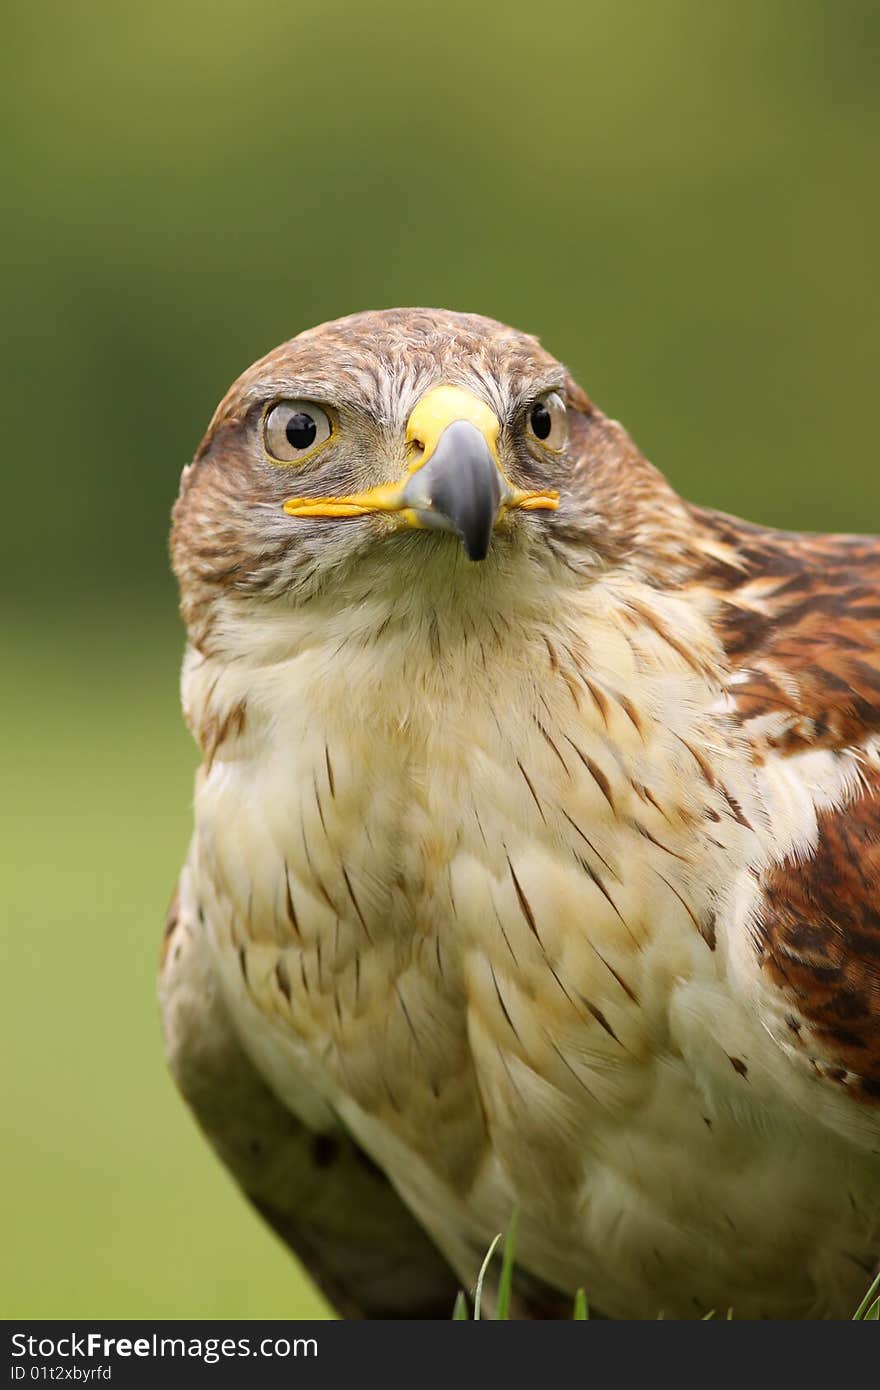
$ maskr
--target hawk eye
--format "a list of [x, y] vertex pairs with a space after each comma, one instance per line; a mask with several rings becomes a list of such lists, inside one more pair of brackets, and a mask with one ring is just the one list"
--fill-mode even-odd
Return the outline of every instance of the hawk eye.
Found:
[[275, 461], [285, 463], [298, 462], [313, 450], [329, 440], [332, 433], [331, 422], [323, 409], [313, 402], [292, 400], [279, 402], [273, 405], [266, 414], [263, 427], [263, 440], [266, 453]]
[[534, 403], [529, 411], [528, 424], [530, 433], [547, 448], [559, 450], [564, 446], [567, 436], [567, 417], [565, 404], [558, 392], [551, 392]]

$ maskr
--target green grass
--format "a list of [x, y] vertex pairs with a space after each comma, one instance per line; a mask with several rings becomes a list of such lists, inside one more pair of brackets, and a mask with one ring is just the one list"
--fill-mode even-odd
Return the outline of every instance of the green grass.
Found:
[[[474, 1290], [472, 1319], [465, 1293], [460, 1290], [456, 1298], [452, 1314], [453, 1320], [486, 1320], [483, 1311], [483, 1291], [486, 1277], [499, 1244], [503, 1241], [501, 1266], [496, 1293], [494, 1320], [510, 1320], [518, 1222], [518, 1211], [513, 1211], [506, 1233], [498, 1233], [491, 1242], [480, 1269]], [[576, 1320], [588, 1320], [589, 1308], [584, 1289], [579, 1288], [575, 1295], [572, 1316]]]
[[878, 1272], [854, 1315], [853, 1320], [880, 1320], [880, 1272]]

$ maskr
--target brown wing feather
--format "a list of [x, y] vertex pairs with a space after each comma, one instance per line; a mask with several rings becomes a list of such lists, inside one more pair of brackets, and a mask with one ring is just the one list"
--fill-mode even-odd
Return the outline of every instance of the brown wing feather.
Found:
[[787, 753], [809, 748], [860, 745], [870, 733], [880, 730], [880, 538], [854, 535], [816, 535], [775, 531], [715, 513], [694, 511], [700, 534], [709, 547], [699, 579], [718, 599], [717, 625], [737, 678], [734, 691], [740, 716], [745, 722], [763, 714], [780, 716], [766, 734], [766, 743]]
[[880, 731], [880, 539], [866, 536], [796, 534], [774, 531], [713, 513], [695, 512], [702, 540], [711, 555], [699, 580], [717, 597], [719, 630], [734, 672], [731, 693], [744, 726], [756, 733], [756, 755], [788, 756], [818, 748], [862, 750], [862, 776], [856, 794], [842, 806], [819, 813], [817, 844], [808, 859], [787, 859], [763, 875], [764, 898], [758, 928], [762, 966], [786, 999], [789, 1038], [817, 1071], [861, 1100], [880, 1102], [880, 764], [869, 743]]
[[759, 926], [762, 964], [791, 1007], [786, 1020], [793, 1045], [804, 1051], [817, 1071], [845, 1088], [857, 1099], [880, 1103], [880, 774], [872, 775], [855, 801], [819, 816], [819, 837], [815, 852], [806, 862], [786, 861], [764, 876], [764, 909]]
[[168, 917], [159, 984], [168, 1062], [175, 1079], [204, 1133], [255, 1207], [303, 1263], [336, 1309], [346, 1317], [450, 1318], [458, 1283], [448, 1266], [382, 1174], [344, 1131], [317, 1135], [303, 1126], [266, 1086], [241, 1047], [218, 987], [202, 927], [181, 914], [175, 901]]

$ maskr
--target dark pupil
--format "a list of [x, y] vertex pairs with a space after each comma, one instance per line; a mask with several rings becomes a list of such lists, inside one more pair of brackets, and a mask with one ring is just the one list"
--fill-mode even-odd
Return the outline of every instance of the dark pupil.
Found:
[[285, 431], [287, 440], [293, 448], [301, 450], [310, 447], [316, 438], [317, 426], [312, 416], [304, 412], [296, 412], [288, 421]]
[[530, 418], [533, 431], [537, 438], [542, 440], [547, 439], [551, 431], [551, 416], [545, 405], [538, 404], [533, 407]]

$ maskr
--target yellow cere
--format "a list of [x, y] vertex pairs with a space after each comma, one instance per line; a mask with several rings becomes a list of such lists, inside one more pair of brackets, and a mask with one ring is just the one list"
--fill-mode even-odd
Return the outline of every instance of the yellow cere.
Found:
[[496, 414], [484, 401], [468, 390], [452, 385], [441, 385], [427, 392], [420, 400], [411, 413], [407, 423], [406, 436], [407, 442], [421, 445], [425, 451], [410, 468], [410, 473], [424, 465], [432, 455], [443, 432], [452, 423], [466, 421], [474, 425], [484, 437], [497, 464], [497, 441], [500, 425]]

